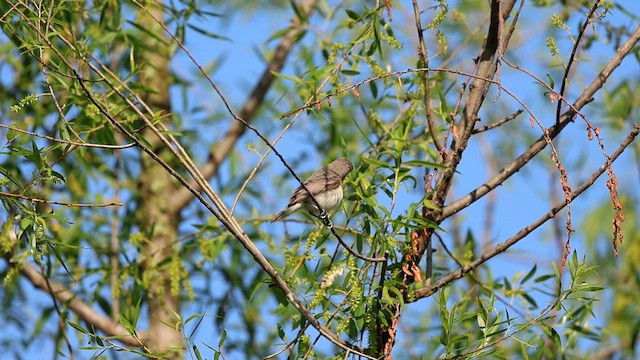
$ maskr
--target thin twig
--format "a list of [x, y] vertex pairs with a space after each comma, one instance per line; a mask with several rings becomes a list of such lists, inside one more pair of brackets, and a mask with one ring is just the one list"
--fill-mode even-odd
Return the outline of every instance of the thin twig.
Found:
[[462, 277], [495, 256], [505, 251], [539, 227], [552, 218], [592, 185], [611, 165], [624, 151], [634, 140], [640, 132], [640, 124], [635, 124], [633, 129], [624, 140], [613, 154], [588, 179], [575, 189], [571, 197], [567, 198], [553, 206], [548, 212], [535, 221], [523, 228], [510, 238], [503, 243], [497, 245], [492, 249], [485, 252], [475, 260], [455, 271], [449, 273], [432, 285], [423, 287], [416, 291], [414, 301], [431, 295], [439, 289], [456, 280]]
[[287, 344], [281, 349], [272, 354], [266, 356], [261, 359], [265, 360], [272, 359], [289, 349], [293, 348], [297, 342], [304, 333], [304, 331], [308, 328], [309, 324], [310, 323], [306, 322], [305, 323], [298, 332], [294, 339]]
[[[285, 282], [239, 226], [233, 217], [229, 216], [228, 211], [219, 197], [205, 182], [200, 184], [205, 192], [215, 204], [215, 208], [195, 189], [187, 182], [185, 178], [158, 156], [154, 151], [139, 140], [121, 124], [115, 120], [107, 110], [97, 101], [76, 69], [66, 59], [51, 42], [47, 37], [44, 40], [61, 59], [72, 73], [89, 99], [98, 109], [100, 113], [108, 119], [111, 124], [133, 141], [142, 150], [180, 182], [182, 186], [189, 188], [192, 193], [242, 244], [254, 257], [276, 284], [285, 294], [287, 298], [296, 309], [322, 334], [333, 343], [343, 349], [351, 351], [367, 358], [371, 358], [359, 349], [349, 344], [320, 323], [293, 293]], [[167, 141], [165, 136], [157, 131], [150, 120], [143, 115], [142, 119], [169, 148], [176, 155], [180, 158], [181, 154]], [[237, 121], [245, 121], [237, 117], [218, 88], [213, 84], [214, 88], [223, 99], [226, 107]], [[58, 38], [62, 41], [71, 49], [76, 49], [70, 42], [59, 34]], [[97, 73], [101, 72], [90, 62], [86, 62], [87, 66]], [[257, 130], [245, 122], [245, 124], [260, 136], [262, 136]], [[191, 172], [196, 178], [201, 179], [197, 173]], [[187, 165], [187, 169], [193, 171], [188, 164], [182, 163]], [[134, 105], [133, 110], [139, 111]], [[120, 95], [127, 101], [126, 97]], [[119, 91], [113, 87], [114, 91]]]
[[7, 197], [17, 198], [25, 200], [32, 202], [53, 205], [58, 205], [70, 207], [84, 207], [93, 208], [102, 207], [119, 206], [123, 206], [123, 203], [119, 202], [103, 203], [70, 203], [39, 199], [40, 198], [34, 198], [23, 195], [10, 193], [2, 191], [0, 191], [0, 196]]
[[[100, 314], [88, 304], [82, 301], [78, 298], [77, 294], [59, 283], [52, 281], [42, 274], [32, 265], [24, 263], [20, 265], [22, 272], [29, 281], [36, 287], [41, 289], [47, 293], [52, 294], [55, 298], [66, 306], [82, 319], [96, 328], [102, 331], [110, 337], [115, 338], [128, 346], [144, 347], [144, 340], [148, 334], [142, 331], [136, 331], [133, 336], [120, 324], [113, 321], [108, 317]], [[11, 259], [7, 259], [10, 263]]]
[[[580, 115], [585, 118], [580, 112], [583, 106], [592, 100], [595, 93], [600, 89], [611, 74], [621, 63], [628, 53], [634, 48], [636, 43], [640, 40], [640, 26], [638, 26], [626, 42], [618, 48], [613, 58], [605, 65], [601, 71], [586, 88], [578, 98], [575, 103], [571, 104], [560, 123], [548, 129], [549, 137], [552, 139], [559, 134], [566, 125], [568, 125], [576, 115]], [[466, 195], [442, 208], [442, 218], [443, 220], [460, 211], [501, 184], [508, 178], [515, 173], [546, 146], [546, 141], [542, 136], [517, 158], [508, 165], [504, 167], [502, 171], [493, 178], [473, 190]], [[507, 65], [512, 66], [509, 62], [503, 59]], [[542, 82], [541, 82], [545, 86], [549, 86]], [[564, 97], [560, 99], [564, 102]]]
[[[468, 274], [475, 283], [477, 285], [483, 288], [488, 291], [492, 291], [492, 295], [499, 301], [516, 313], [523, 317], [528, 316], [525, 314], [513, 304], [509, 301], [498, 294], [493, 289], [480, 279], [473, 273]], [[441, 236], [435, 231], [433, 235], [437, 237], [440, 244], [449, 257], [460, 267], [464, 266], [460, 260], [456, 258], [447, 246]]]
[[31, 136], [40, 138], [59, 143], [67, 144], [76, 146], [81, 147], [93, 148], [116, 149], [124, 149], [134, 147], [136, 143], [131, 143], [124, 145], [110, 145], [80, 142], [71, 141], [40, 134], [33, 132], [17, 128], [4, 124], [0, 124], [0, 128], [4, 128]]
[[[434, 145], [439, 152], [443, 150], [443, 146], [440, 142], [437, 131], [436, 131], [433, 117], [431, 113], [430, 98], [430, 91], [429, 72], [425, 70], [422, 74], [422, 80], [424, 88], [424, 96], [423, 100], [425, 108], [425, 114], [429, 131]], [[424, 31], [422, 27], [420, 15], [420, 10], [416, 0], [412, 1], [414, 16], [419, 45], [419, 56], [424, 68], [429, 68], [429, 60], [427, 55], [427, 51], [424, 39]]]
[[[301, 19], [295, 17], [291, 20], [292, 25], [289, 31], [283, 36], [273, 52], [273, 56], [262, 73], [237, 116], [232, 113], [234, 120], [243, 119], [244, 121], [233, 121], [216, 147], [209, 152], [207, 162], [201, 166], [201, 172], [206, 179], [216, 174], [222, 161], [226, 158], [241, 135], [245, 132], [247, 128], [244, 122], [249, 122], [254, 116], [276, 78], [275, 74], [281, 71], [285, 64], [287, 58], [293, 47], [299, 40], [305, 28]], [[185, 53], [219, 94], [223, 95], [217, 89], [209, 75], [191, 54], [178, 38], [162, 24], [165, 30]], [[186, 206], [192, 198], [188, 192], [179, 189], [174, 196], [174, 200], [179, 208]], [[300, 9], [309, 17], [318, 0], [311, 0], [302, 2]], [[226, 104], [228, 111], [231, 108]]]
[[471, 134], [476, 134], [490, 130], [498, 127], [514, 119], [521, 114], [524, 110], [520, 109], [515, 112], [516, 113], [511, 114], [506, 117], [502, 119], [485, 126], [473, 130]]
[[[575, 56], [577, 53], [581, 40], [592, 17], [602, 0], [596, 0], [586, 18], [579, 31], [578, 36], [575, 42], [568, 62], [561, 82], [561, 88], [559, 94], [564, 97], [569, 74], [571, 67], [574, 62]], [[556, 123], [560, 123], [560, 118], [562, 106], [563, 102], [558, 102], [556, 113]]]

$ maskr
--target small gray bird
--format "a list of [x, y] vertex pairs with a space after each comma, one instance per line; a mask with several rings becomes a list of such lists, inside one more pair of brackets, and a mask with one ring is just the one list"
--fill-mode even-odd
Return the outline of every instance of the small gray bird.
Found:
[[[316, 200], [322, 209], [326, 212], [333, 210], [339, 205], [343, 198], [342, 180], [352, 171], [353, 165], [349, 159], [345, 158], [340, 158], [335, 160], [326, 166], [316, 171], [307, 179], [303, 183]], [[301, 209], [308, 211], [313, 216], [320, 217], [321, 211], [317, 207], [305, 189], [301, 185], [295, 191], [285, 209], [278, 213], [271, 222], [275, 222], [282, 217]]]

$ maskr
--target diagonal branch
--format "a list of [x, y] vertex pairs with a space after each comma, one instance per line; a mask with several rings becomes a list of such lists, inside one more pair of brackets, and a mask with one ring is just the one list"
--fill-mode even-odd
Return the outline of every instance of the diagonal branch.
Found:
[[[188, 181], [177, 171], [165, 161], [148, 146], [114, 118], [110, 112], [96, 99], [88, 85], [80, 74], [62, 55], [62, 60], [72, 73], [89, 100], [108, 121], [113, 126], [167, 171], [183, 186], [189, 189], [193, 196], [214, 215], [245, 248], [272, 279], [274, 283], [285, 295], [287, 299], [301, 314], [321, 334], [331, 342], [346, 351], [367, 358], [373, 358], [363, 353], [364, 349], [353, 345], [341, 338], [330, 329], [322, 324], [293, 292], [284, 280], [247, 235], [234, 217], [230, 213], [218, 195], [207, 183], [203, 181], [198, 169], [183, 163], [192, 177], [197, 179], [198, 183], [207, 196], [213, 203], [209, 202], [200, 192], [190, 185]], [[181, 156], [168, 140], [154, 125], [138, 108], [132, 107], [145, 123], [164, 144], [170, 148], [176, 155]], [[252, 130], [268, 144], [266, 140], [257, 129], [234, 113], [223, 96], [225, 104], [235, 120], [242, 122], [244, 126]], [[89, 61], [86, 65], [97, 74], [101, 74], [100, 70]], [[272, 150], [283, 160], [282, 155], [271, 146]], [[55, 53], [59, 50], [49, 42], [49, 44]], [[64, 42], [69, 48], [75, 48], [70, 43]], [[222, 96], [217, 87], [213, 84], [216, 90]], [[63, 41], [65, 41], [64, 37], [58, 37]], [[299, 181], [301, 180], [293, 173]], [[117, 93], [117, 89], [112, 89]], [[180, 151], [185, 151], [180, 147]], [[126, 97], [122, 98], [127, 101]]]
[[472, 132], [473, 135], [483, 132], [488, 131], [501, 126], [510, 121], [514, 119], [521, 114], [524, 110], [520, 109], [515, 112], [497, 121], [477, 129], [474, 129]]
[[[486, 40], [479, 59], [476, 73], [478, 77], [474, 79], [470, 86], [470, 92], [462, 114], [459, 135], [452, 141], [451, 150], [447, 155], [445, 162], [446, 169], [439, 176], [432, 202], [437, 206], [443, 205], [452, 183], [454, 174], [461, 160], [478, 117], [477, 115], [492, 82], [484, 79], [492, 79], [497, 68], [494, 60], [501, 44], [499, 36], [501, 32], [500, 25], [509, 14], [516, 0], [508, 0], [503, 2], [495, 0], [491, 1], [491, 20]], [[438, 219], [438, 214], [434, 214]]]
[[[253, 89], [249, 97], [242, 108], [238, 113], [238, 117], [250, 122], [253, 118], [263, 102], [267, 92], [271, 87], [275, 79], [274, 73], [281, 71], [293, 47], [302, 36], [305, 30], [302, 18], [295, 18], [290, 30], [283, 37], [277, 47], [271, 60]], [[219, 169], [220, 164], [226, 159], [240, 137], [246, 132], [247, 128], [242, 122], [237, 121], [233, 121], [221, 140], [214, 149], [209, 152], [207, 162], [201, 166], [201, 172], [204, 177], [208, 179], [216, 175]], [[176, 208], [182, 208], [188, 204], [193, 198], [192, 194], [184, 187], [180, 187], [174, 195], [172, 200]], [[308, 17], [318, 0], [304, 0], [301, 5], [302, 11]], [[199, 187], [194, 181], [190, 184], [197, 188]]]
[[[620, 65], [622, 61], [634, 48], [637, 42], [640, 41], [640, 26], [638, 26], [632, 35], [616, 52], [616, 53], [609, 62], [587, 87], [572, 106], [566, 111], [560, 119], [560, 122], [549, 129], [548, 135], [550, 139], [554, 138], [560, 133], [562, 129], [572, 121], [577, 112], [589, 102], [615, 69]], [[493, 178], [478, 187], [463, 197], [444, 207], [441, 216], [443, 220], [457, 213], [501, 184], [512, 175], [521, 169], [525, 164], [546, 147], [547, 143], [543, 135], [517, 158], [508, 165], [499, 173]]]
[[21, 272], [34, 286], [52, 295], [59, 301], [67, 306], [72, 311], [85, 321], [103, 332], [110, 337], [115, 337], [121, 342], [129, 346], [142, 347], [147, 334], [141, 331], [136, 331], [136, 337], [132, 336], [123, 326], [106, 316], [99, 313], [88, 304], [78, 298], [77, 294], [63, 285], [46, 278], [32, 265], [25, 263], [21, 265]]
[[[215, 205], [208, 201], [202, 193], [189, 185], [188, 181], [149, 147], [139, 139], [113, 116], [96, 98], [85, 80], [80, 73], [59, 51], [49, 38], [41, 36], [48, 46], [57, 54], [76, 80], [88, 99], [109, 122], [114, 127], [172, 175], [183, 186], [189, 189], [193, 196], [215, 216], [245, 248], [253, 256], [256, 261], [271, 278], [276, 286], [283, 291], [287, 299], [301, 314], [321, 334], [331, 342], [342, 349], [365, 358], [374, 358], [363, 353], [364, 349], [353, 345], [341, 338], [317, 319], [299, 298], [298, 299], [288, 285], [244, 231], [235, 218], [233, 218], [221, 199], [207, 183], [203, 181], [198, 169], [184, 164], [191, 175], [199, 181], [198, 183], [207, 196]], [[137, 107], [131, 107], [162, 142], [178, 155], [178, 150], [173, 148], [167, 139]], [[212, 84], [225, 103], [232, 116], [265, 140], [258, 130], [234, 113], [216, 86]], [[90, 62], [85, 64], [93, 71], [104, 79], [105, 77], [100, 70]], [[57, 38], [72, 50], [76, 48], [59, 34]], [[111, 88], [130, 105], [129, 99], [116, 88]], [[282, 160], [282, 155], [271, 148]], [[180, 151], [185, 151], [180, 147]]]
[[475, 260], [455, 271], [451, 272], [433, 284], [421, 288], [416, 291], [413, 301], [432, 295], [439, 289], [456, 280], [462, 277], [495, 256], [505, 251], [510, 247], [515, 244], [552, 218], [580, 195], [592, 185], [611, 165], [635, 139], [640, 132], [640, 124], [635, 124], [633, 129], [608, 160], [594, 172], [590, 178], [574, 190], [573, 194], [554, 206], [545, 214], [529, 225], [523, 228], [510, 238], [503, 243], [497, 245], [492, 249], [484, 253]]
[[[592, 18], [596, 10], [602, 2], [601, 0], [596, 0], [586, 18], [579, 31], [577, 39], [576, 39], [568, 62], [565, 70], [561, 84], [560, 95], [564, 98], [566, 86], [568, 82], [569, 73], [577, 52], [580, 45], [581, 40], [586, 30], [586, 27], [592, 22]], [[560, 120], [561, 111], [563, 102], [559, 101], [557, 106], [556, 113], [556, 122], [557, 124]]]
[[0, 191], [0, 197], [16, 198], [29, 201], [29, 202], [45, 204], [54, 205], [58, 205], [70, 207], [85, 207], [89, 208], [108, 207], [116, 206], [117, 207], [121, 207], [124, 205], [120, 202], [100, 203], [69, 203], [30, 197], [24, 195], [11, 193]]
[[[422, 74], [422, 80], [424, 88], [424, 94], [423, 101], [425, 108], [425, 115], [427, 122], [429, 132], [434, 144], [434, 145], [439, 152], [443, 151], [443, 146], [440, 142], [440, 140], [437, 135], [438, 134], [435, 127], [434, 118], [430, 104], [430, 80], [429, 71], [424, 71]], [[424, 30], [421, 23], [419, 6], [416, 0], [412, 1], [413, 6], [415, 23], [417, 32], [419, 48], [419, 57], [422, 64], [420, 67], [429, 68], [429, 62], [424, 37]]]

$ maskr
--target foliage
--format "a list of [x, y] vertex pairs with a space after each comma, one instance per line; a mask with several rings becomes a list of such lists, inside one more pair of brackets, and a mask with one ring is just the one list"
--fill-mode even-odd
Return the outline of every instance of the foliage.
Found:
[[[0, 336], [3, 345], [16, 359], [41, 350], [63, 357], [117, 356], [122, 351], [152, 358], [379, 358], [564, 358], [634, 356], [640, 322], [631, 323], [640, 287], [637, 268], [637, 176], [611, 165], [630, 162], [620, 155], [627, 148], [640, 155], [635, 88], [640, 28], [631, 6], [623, 2], [430, 2], [275, 2], [264, 8], [260, 2], [133, 1], [47, 2], [13, 0], [0, 4], [1, 47], [0, 96], [4, 142], [0, 159], [0, 196], [4, 208], [1, 244], [3, 259], [2, 320], [11, 331]], [[345, 180], [346, 198], [340, 210], [329, 219], [295, 214], [273, 225], [269, 221], [308, 172], [340, 156], [350, 157], [356, 168]], [[235, 51], [253, 46], [254, 57], [238, 59]], [[587, 189], [597, 192], [598, 202], [582, 202]]]

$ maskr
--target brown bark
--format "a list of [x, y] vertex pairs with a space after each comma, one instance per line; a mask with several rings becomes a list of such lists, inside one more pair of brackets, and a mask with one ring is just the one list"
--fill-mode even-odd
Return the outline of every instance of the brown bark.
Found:
[[[137, 347], [143, 342], [147, 335], [144, 331], [136, 331], [136, 337], [129, 335], [129, 332], [121, 325], [95, 310], [92, 305], [80, 299], [75, 292], [59, 283], [49, 279], [37, 270], [37, 268], [25, 262], [21, 266], [22, 273], [34, 286], [55, 297], [56, 300], [64, 304], [85, 322], [89, 323], [98, 330], [102, 331], [107, 335], [127, 345]], [[5, 260], [10, 264], [12, 263], [11, 258], [5, 255]]]
[[[446, 152], [442, 152], [445, 169], [441, 172], [430, 174], [425, 178], [434, 178], [436, 185], [430, 200], [434, 208], [423, 208], [423, 217], [439, 225], [442, 220], [442, 208], [452, 185], [453, 178], [478, 118], [477, 114], [483, 103], [491, 82], [481, 79], [493, 79], [497, 69], [496, 58], [502, 52], [504, 45], [503, 25], [516, 1], [510, 0], [503, 1], [493, 0], [491, 4], [491, 19], [484, 45], [478, 60], [478, 65], [475, 73], [478, 77], [471, 83], [460, 121], [457, 125], [458, 135], [454, 139]], [[405, 263], [399, 281], [405, 285], [399, 289], [404, 295], [407, 287], [421, 276], [417, 266], [426, 252], [429, 258], [432, 246], [431, 242], [435, 229], [428, 228], [413, 233], [414, 243], [410, 251], [404, 254]], [[391, 351], [395, 343], [395, 335], [398, 329], [399, 319], [402, 307], [393, 305], [389, 310], [390, 317], [384, 321], [389, 325], [381, 328], [378, 338], [382, 347], [381, 355], [386, 359], [391, 359]], [[425, 182], [427, 193], [431, 191], [431, 182]]]
[[[144, 271], [143, 282], [147, 287], [147, 297], [149, 324], [147, 346], [154, 354], [173, 359], [182, 358], [184, 354], [182, 336], [175, 325], [179, 321], [178, 315], [180, 311], [179, 295], [171, 292], [171, 276], [169, 265], [172, 254], [176, 250], [173, 246], [178, 235], [177, 230], [180, 219], [180, 212], [169, 207], [171, 203], [168, 198], [175, 188], [171, 175], [154, 160], [143, 154], [141, 158], [139, 219], [141, 230], [146, 235], [146, 242], [141, 254], [141, 261]], [[140, 49], [137, 60], [140, 65], [140, 84], [154, 91], [146, 94], [142, 99], [156, 112], [161, 110], [163, 115], [167, 115], [171, 112], [169, 89], [171, 76], [169, 70], [170, 49], [166, 46], [169, 42], [162, 28], [153, 18], [162, 21], [161, 1], [158, 1], [148, 8], [149, 13], [143, 11], [139, 12], [138, 22], [144, 28], [150, 31], [143, 43], [148, 44], [148, 48]], [[144, 131], [144, 136], [159, 156], [170, 163], [170, 153], [150, 131]]]

